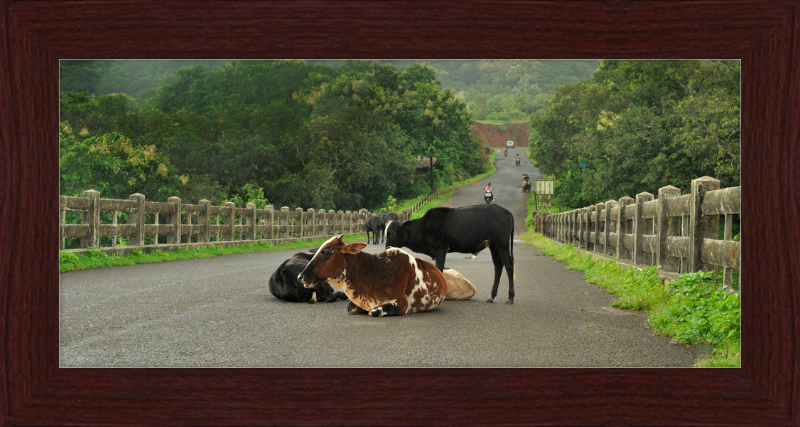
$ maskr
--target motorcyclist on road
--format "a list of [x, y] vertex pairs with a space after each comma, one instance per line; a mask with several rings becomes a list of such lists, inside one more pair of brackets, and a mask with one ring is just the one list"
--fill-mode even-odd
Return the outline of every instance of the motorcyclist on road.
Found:
[[524, 191], [524, 187], [526, 183], [527, 180], [528, 182], [530, 178], [529, 178], [527, 174], [523, 173], [522, 176], [522, 188]]
[[491, 183], [488, 183], [488, 184], [484, 190], [486, 192], [493, 192], [493, 187], [492, 189]]
[[504, 148], [504, 155], [507, 155], [508, 152], [508, 148], [506, 148], [508, 147]]

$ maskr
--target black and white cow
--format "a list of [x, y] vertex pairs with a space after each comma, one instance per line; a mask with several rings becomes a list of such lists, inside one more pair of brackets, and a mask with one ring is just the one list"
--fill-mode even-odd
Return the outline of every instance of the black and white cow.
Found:
[[440, 271], [444, 269], [446, 254], [452, 252], [475, 254], [488, 247], [491, 253], [495, 274], [491, 295], [487, 302], [493, 302], [496, 296], [503, 267], [505, 267], [509, 282], [509, 290], [507, 304], [513, 304], [515, 269], [513, 251], [514, 221], [513, 216], [509, 211], [495, 204], [455, 208], [441, 207], [430, 209], [422, 218], [402, 222], [398, 221], [390, 221], [386, 228], [386, 247], [407, 247], [413, 251], [425, 254], [432, 257]]
[[[277, 298], [289, 302], [334, 302], [340, 300], [346, 300], [348, 296], [343, 292], [335, 292], [332, 286], [326, 282], [321, 282], [310, 288], [307, 288], [297, 280], [299, 273], [303, 271], [313, 256], [313, 253], [307, 253], [301, 252], [295, 254], [289, 259], [282, 263], [269, 279], [269, 291]], [[309, 251], [316, 252], [316, 248]]]

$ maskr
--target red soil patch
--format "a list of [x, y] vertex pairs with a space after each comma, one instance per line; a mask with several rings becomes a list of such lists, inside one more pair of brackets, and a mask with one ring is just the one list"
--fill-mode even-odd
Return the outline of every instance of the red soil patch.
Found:
[[474, 136], [480, 140], [482, 144], [487, 144], [493, 147], [505, 147], [508, 140], [515, 140], [515, 147], [528, 147], [529, 136], [528, 132], [529, 128], [529, 123], [523, 122], [503, 125], [497, 125], [474, 123], [472, 127], [472, 132]]

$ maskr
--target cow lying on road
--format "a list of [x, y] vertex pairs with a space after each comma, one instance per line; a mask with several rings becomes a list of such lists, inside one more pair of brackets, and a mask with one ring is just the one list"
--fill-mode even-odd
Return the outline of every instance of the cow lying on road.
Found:
[[507, 304], [512, 304], [514, 297], [514, 281], [515, 271], [513, 251], [514, 219], [509, 211], [495, 204], [455, 208], [439, 207], [430, 209], [422, 218], [402, 222], [390, 221], [386, 228], [386, 247], [407, 247], [416, 252], [423, 253], [433, 258], [440, 271], [444, 269], [446, 254], [452, 252], [475, 254], [489, 247], [495, 270], [495, 276], [490, 298], [486, 301], [492, 303], [497, 294], [500, 278], [504, 266], [509, 279], [509, 290]]
[[344, 290], [350, 299], [348, 310], [351, 314], [368, 313], [375, 317], [391, 315], [402, 315], [413, 312], [429, 311], [440, 305], [447, 295], [447, 282], [443, 274], [430, 262], [416, 258], [397, 248], [391, 248], [379, 254], [369, 254], [361, 251], [368, 245], [358, 242], [346, 244], [340, 235], [332, 238], [322, 245], [305, 268], [296, 278], [309, 288], [325, 281]]
[[298, 274], [304, 269], [312, 257], [311, 253], [300, 252], [294, 255], [289, 259], [282, 263], [269, 279], [269, 291], [277, 298], [289, 302], [333, 302], [347, 299], [347, 296], [342, 292], [335, 292], [329, 283], [322, 282], [310, 288], [303, 286], [297, 279]]

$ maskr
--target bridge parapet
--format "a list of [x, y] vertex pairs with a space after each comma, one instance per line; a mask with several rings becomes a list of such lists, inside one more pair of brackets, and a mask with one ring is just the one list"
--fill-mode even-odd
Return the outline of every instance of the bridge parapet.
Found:
[[[672, 186], [661, 187], [657, 200], [651, 193], [639, 193], [636, 198], [626, 197], [566, 212], [549, 215], [540, 215], [534, 218], [535, 230], [558, 242], [572, 244], [577, 248], [612, 256], [620, 260], [629, 260], [636, 266], [658, 266], [663, 272], [676, 273], [707, 271], [719, 268], [723, 269], [725, 287], [730, 288], [733, 269], [740, 269], [741, 257], [740, 242], [732, 240], [733, 216], [741, 213], [741, 187], [720, 188], [720, 181], [710, 177], [703, 177], [692, 181], [691, 194], [681, 195], [680, 190]], [[720, 237], [720, 219], [724, 219], [724, 228]]]

